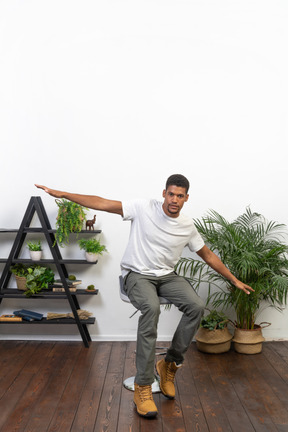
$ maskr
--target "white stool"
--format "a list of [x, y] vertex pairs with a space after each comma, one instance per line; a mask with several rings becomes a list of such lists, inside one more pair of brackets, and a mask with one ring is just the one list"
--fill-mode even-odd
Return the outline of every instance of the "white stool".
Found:
[[[122, 276], [119, 276], [120, 294], [120, 296], [121, 300], [127, 303], [131, 303], [129, 298], [124, 290], [124, 281]], [[124, 380], [123, 384], [125, 388], [129, 390], [134, 391], [134, 386], [135, 376], [132, 376]], [[155, 375], [153, 384], [152, 385], [152, 393], [155, 393], [160, 392], [159, 381], [157, 375]], [[171, 305], [170, 301], [163, 297], [159, 296], [160, 304], [161, 305]], [[164, 348], [164, 352], [156, 354], [157, 355], [165, 354], [166, 352], [166, 348], [165, 350]], [[135, 314], [138, 310], [135, 311], [130, 318]], [[156, 346], [156, 349], [163, 349], [162, 347], [157, 348]]]

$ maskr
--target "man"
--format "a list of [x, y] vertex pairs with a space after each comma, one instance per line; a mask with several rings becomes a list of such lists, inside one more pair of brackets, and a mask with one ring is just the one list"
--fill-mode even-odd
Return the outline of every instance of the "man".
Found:
[[50, 189], [44, 186], [35, 185], [54, 197], [67, 199], [89, 208], [121, 215], [123, 219], [131, 221], [131, 231], [127, 247], [121, 262], [122, 274], [124, 278], [124, 288], [134, 306], [141, 311], [138, 326], [137, 336], [135, 389], [134, 394], [134, 401], [138, 414], [145, 417], [155, 417], [158, 409], [154, 403], [151, 386], [154, 380], [154, 368], [157, 327], [160, 313], [159, 296], [167, 298], [183, 313], [165, 358], [157, 362], [156, 368], [160, 378], [160, 389], [165, 396], [171, 399], [175, 398], [175, 389], [174, 382], [175, 374], [182, 364], [187, 350], [199, 326], [204, 308], [204, 303], [185, 279], [174, 272], [174, 268], [180, 257], [185, 246], [189, 247], [192, 252], [196, 252], [202, 259], [216, 271], [228, 279], [238, 288], [248, 294], [254, 290], [240, 281], [230, 272], [222, 262], [204, 243], [191, 218], [181, 213], [183, 205], [188, 200], [189, 182], [183, 175], [175, 174], [168, 178], [163, 193], [164, 203], [156, 200], [145, 200], [119, 201], [109, 200], [96, 196], [75, 194]]

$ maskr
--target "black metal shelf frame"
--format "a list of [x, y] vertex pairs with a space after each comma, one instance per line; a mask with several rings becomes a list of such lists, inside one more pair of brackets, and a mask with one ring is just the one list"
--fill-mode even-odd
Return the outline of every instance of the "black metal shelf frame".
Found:
[[[33, 196], [30, 200], [19, 228], [18, 230], [12, 229], [0, 229], [0, 233], [17, 233], [8, 258], [0, 258], [0, 262], [5, 264], [0, 280], [0, 304], [4, 298], [26, 298], [23, 293], [15, 289], [9, 289], [7, 288], [11, 275], [10, 266], [15, 263], [31, 263], [30, 259], [22, 259], [18, 257], [20, 253], [27, 234], [35, 232], [43, 233], [45, 237], [52, 255], [52, 259], [44, 259], [37, 262], [40, 264], [54, 264], [56, 267], [65, 291], [64, 293], [46, 292], [45, 291], [29, 298], [42, 299], [50, 299], [54, 298], [61, 299], [67, 299], [74, 317], [74, 319], [65, 318], [57, 320], [45, 320], [28, 322], [22, 321], [21, 323], [10, 321], [1, 322], [1, 324], [77, 324], [77, 326], [85, 347], [89, 347], [89, 343], [91, 338], [86, 324], [93, 324], [96, 319], [91, 317], [87, 320], [80, 320], [77, 311], [80, 308], [77, 297], [79, 295], [94, 295], [98, 293], [98, 290], [90, 293], [79, 289], [74, 292], [70, 292], [66, 279], [68, 275], [66, 264], [90, 264], [86, 260], [76, 259], [62, 259], [61, 253], [57, 243], [55, 245], [55, 234], [56, 230], [52, 229], [44, 207], [41, 198]], [[30, 227], [31, 221], [36, 211], [42, 227]], [[81, 233], [88, 233], [93, 234], [101, 233], [101, 230], [82, 230]]]

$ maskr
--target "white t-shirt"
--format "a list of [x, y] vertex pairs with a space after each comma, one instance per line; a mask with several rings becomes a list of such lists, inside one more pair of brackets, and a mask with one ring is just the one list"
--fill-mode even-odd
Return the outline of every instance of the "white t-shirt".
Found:
[[131, 220], [131, 226], [130, 235], [127, 247], [121, 262], [121, 268], [123, 277], [131, 270], [143, 274], [153, 276], [162, 276], [170, 273], [174, 271], [174, 267], [180, 258], [184, 248], [187, 245], [192, 252], [197, 252], [204, 246], [204, 242], [197, 230], [191, 218], [181, 213], [177, 218], [173, 218], [166, 215], [162, 207], [162, 203], [156, 200], [139, 200], [128, 201], [122, 202], [123, 216], [124, 221]]

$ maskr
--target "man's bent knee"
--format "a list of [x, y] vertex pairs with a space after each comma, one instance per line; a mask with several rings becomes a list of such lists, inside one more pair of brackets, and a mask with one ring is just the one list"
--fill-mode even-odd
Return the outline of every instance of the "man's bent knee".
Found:
[[158, 319], [160, 314], [160, 305], [155, 303], [145, 303], [141, 305], [140, 310], [142, 314], [148, 316], [152, 319], [154, 318]]
[[205, 305], [202, 299], [200, 297], [197, 301], [197, 303], [194, 302], [189, 304], [184, 307], [183, 312], [187, 315], [189, 315], [195, 317], [199, 317], [201, 318], [203, 316], [205, 308]]

